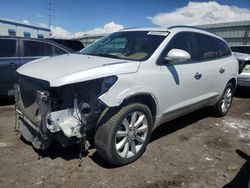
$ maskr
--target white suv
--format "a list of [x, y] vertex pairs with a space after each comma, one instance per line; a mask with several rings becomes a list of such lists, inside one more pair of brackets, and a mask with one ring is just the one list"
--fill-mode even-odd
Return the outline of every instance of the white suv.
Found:
[[24, 65], [17, 70], [20, 75], [19, 83], [16, 89], [16, 103], [19, 120], [19, 129], [23, 137], [32, 143], [35, 148], [46, 149], [54, 139], [64, 146], [71, 144], [79, 143], [83, 149], [90, 140], [94, 141], [96, 149], [100, 156], [110, 163], [118, 166], [130, 163], [140, 157], [145, 150], [153, 130], [160, 124], [209, 105], [218, 116], [225, 116], [231, 105], [236, 84], [238, 69], [238, 63], [224, 40], [213, 34], [196, 28], [184, 26], [177, 26], [168, 28], [139, 28], [126, 29], [112, 34], [103, 38], [84, 49], [79, 53], [37, 60]]

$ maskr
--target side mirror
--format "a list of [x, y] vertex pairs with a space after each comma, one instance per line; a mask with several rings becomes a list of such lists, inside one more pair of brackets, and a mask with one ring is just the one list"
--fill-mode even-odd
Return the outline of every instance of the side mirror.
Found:
[[170, 50], [165, 58], [165, 60], [172, 62], [180, 62], [187, 61], [191, 59], [191, 57], [189, 53], [183, 50], [179, 49], [174, 49]]

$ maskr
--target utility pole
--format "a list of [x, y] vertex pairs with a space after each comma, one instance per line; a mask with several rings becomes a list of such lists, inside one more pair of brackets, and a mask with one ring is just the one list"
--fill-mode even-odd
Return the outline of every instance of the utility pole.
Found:
[[53, 5], [53, 0], [46, 0], [46, 7], [45, 9], [46, 15], [48, 18], [48, 25], [50, 29], [51, 27], [52, 18], [55, 18], [54, 14], [55, 10], [54, 3]]

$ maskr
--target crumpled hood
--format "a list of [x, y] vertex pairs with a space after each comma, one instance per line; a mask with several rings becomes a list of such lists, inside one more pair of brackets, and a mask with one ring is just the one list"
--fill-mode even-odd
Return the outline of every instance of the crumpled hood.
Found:
[[137, 71], [141, 62], [110, 58], [93, 56], [77, 54], [65, 54], [67, 55], [56, 56], [58, 57], [45, 58], [33, 61], [22, 66], [17, 70], [18, 73], [27, 76], [39, 79], [48, 81], [51, 87], [55, 87], [84, 81], [103, 77], [108, 76], [123, 74], [132, 73]]

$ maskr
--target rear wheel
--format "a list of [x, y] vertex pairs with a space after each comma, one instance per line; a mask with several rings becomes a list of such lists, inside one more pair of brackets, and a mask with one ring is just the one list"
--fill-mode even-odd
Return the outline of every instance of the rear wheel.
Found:
[[147, 106], [139, 103], [134, 103], [123, 107], [117, 110], [112, 110], [103, 122], [99, 126], [96, 132], [95, 137], [95, 144], [98, 154], [108, 162], [116, 166], [124, 165], [132, 162], [139, 158], [145, 150], [150, 138], [151, 133], [152, 129], [153, 123], [151, 112]]
[[225, 116], [229, 110], [231, 106], [233, 99], [234, 91], [235, 89], [233, 85], [231, 84], [233, 83], [228, 83], [225, 88], [223, 93], [220, 99], [217, 103], [213, 108], [213, 112], [216, 116], [221, 117]]

